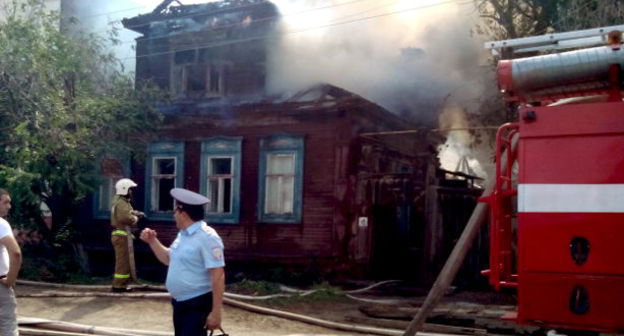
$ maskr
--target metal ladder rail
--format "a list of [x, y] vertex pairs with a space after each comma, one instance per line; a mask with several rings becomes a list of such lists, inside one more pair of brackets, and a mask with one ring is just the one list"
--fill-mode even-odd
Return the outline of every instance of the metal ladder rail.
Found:
[[[490, 269], [482, 271], [482, 274], [488, 276], [490, 284], [498, 291], [503, 287], [517, 287], [517, 275], [512, 274], [513, 262], [511, 209], [510, 204], [511, 197], [517, 195], [517, 190], [513, 188], [512, 174], [517, 152], [504, 149], [511, 149], [511, 141], [518, 131], [518, 123], [508, 123], [498, 129], [496, 139], [496, 181], [495, 186], [491, 194], [480, 198], [480, 202], [487, 202], [490, 207]], [[501, 165], [503, 153], [507, 155], [505, 168]]]
[[559, 50], [603, 45], [607, 45], [607, 37], [609, 33], [616, 30], [620, 31], [624, 31], [624, 25], [615, 25], [596, 28], [580, 30], [568, 32], [545, 34], [543, 35], [497, 41], [484, 42], [485, 49], [489, 49], [493, 55], [500, 55], [503, 49], [510, 49], [516, 54], [529, 52]]

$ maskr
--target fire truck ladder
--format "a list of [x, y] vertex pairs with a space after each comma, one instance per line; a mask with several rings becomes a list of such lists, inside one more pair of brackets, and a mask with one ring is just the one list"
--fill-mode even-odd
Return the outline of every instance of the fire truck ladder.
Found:
[[[490, 269], [482, 271], [483, 275], [489, 276], [489, 283], [497, 290], [506, 287], [517, 288], [517, 275], [513, 273], [514, 264], [513, 237], [513, 197], [518, 194], [513, 184], [513, 166], [517, 156], [517, 150], [512, 150], [511, 142], [519, 127], [517, 123], [507, 123], [498, 129], [496, 137], [496, 160], [495, 164], [496, 176], [495, 185], [491, 194], [480, 198], [479, 201], [488, 203], [490, 210]], [[503, 167], [502, 155], [506, 155], [505, 166]]]
[[616, 25], [597, 28], [560, 33], [555, 33], [538, 36], [486, 42], [483, 47], [490, 50], [494, 56], [500, 55], [504, 49], [509, 50], [515, 54], [521, 53], [541, 51], [547, 51], [606, 45], [608, 37], [607, 36], [610, 32], [616, 30], [624, 32], [624, 25]]

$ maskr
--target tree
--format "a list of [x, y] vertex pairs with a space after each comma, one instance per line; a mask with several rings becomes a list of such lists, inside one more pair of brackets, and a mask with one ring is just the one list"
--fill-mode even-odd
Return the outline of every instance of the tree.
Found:
[[475, 4], [484, 24], [478, 27], [480, 32], [493, 40], [508, 39], [545, 34], [552, 28], [552, 23], [557, 20], [558, 8], [569, 0], [476, 0]]
[[119, 63], [107, 49], [110, 43], [118, 43], [113, 34], [105, 38], [96, 35], [66, 34], [59, 30], [59, 14], [45, 10], [41, 0], [30, 0], [20, 4], [13, 0], [5, 9], [4, 19], [0, 16], [0, 141], [3, 149], [0, 153], [0, 186], [10, 189], [14, 203], [13, 220], [17, 227], [30, 226], [37, 215], [41, 192], [46, 192], [59, 198], [65, 211], [55, 214], [63, 224], [71, 225], [71, 218], [78, 203], [98, 185], [98, 159], [106, 154], [127, 155], [132, 151], [144, 148], [144, 140], [162, 119], [152, 103], [162, 94], [148, 84], [134, 85], [131, 75], [120, 72]]
[[560, 5], [558, 19], [553, 25], [554, 29], [561, 32], [583, 29], [593, 28], [602, 26], [619, 25], [624, 22], [624, 1], [620, 0], [570, 0]]
[[620, 0], [475, 0], [475, 4], [480, 16], [483, 20], [483, 24], [478, 27], [480, 32], [492, 40], [509, 39], [545, 34], [551, 32], [560, 32], [604, 26], [621, 24], [624, 17], [624, 1]]
[[[475, 0], [475, 6], [483, 22], [476, 28], [479, 33], [486, 36], [488, 40], [500, 40], [534, 36], [554, 32], [563, 32], [604, 26], [621, 24], [624, 20], [624, 0]], [[517, 119], [515, 106], [506, 106], [501, 96], [495, 88], [490, 88], [490, 95], [485, 94], [478, 114], [467, 115], [472, 126], [501, 124], [506, 121], [513, 121]], [[479, 143], [479, 132], [473, 132], [473, 145], [491, 147], [492, 145], [487, 136], [482, 136], [486, 141]], [[491, 73], [490, 77], [494, 78], [494, 61], [491, 68], [483, 68], [482, 71]], [[515, 57], [503, 51], [503, 58]]]

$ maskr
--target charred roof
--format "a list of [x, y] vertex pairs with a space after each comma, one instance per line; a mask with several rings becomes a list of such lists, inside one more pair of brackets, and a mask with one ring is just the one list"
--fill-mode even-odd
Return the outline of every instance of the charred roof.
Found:
[[185, 5], [177, 0], [165, 0], [151, 12], [130, 18], [125, 18], [121, 21], [124, 27], [147, 36], [163, 36], [177, 33], [199, 31], [210, 29], [243, 29], [258, 25], [269, 26], [280, 17], [277, 7], [272, 2], [265, 0], [230, 0], [213, 2], [202, 4]]
[[416, 127], [409, 122], [385, 109], [381, 106], [357, 94], [327, 83], [320, 83], [294, 93], [284, 96], [250, 96], [244, 97], [240, 96], [217, 99], [178, 101], [172, 104], [163, 105], [158, 108], [166, 115], [189, 118], [193, 115], [204, 117], [212, 115], [217, 116], [225, 112], [230, 113], [234, 111], [260, 112], [298, 115], [296, 114], [317, 113], [321, 111], [337, 111], [353, 109], [365, 110], [368, 115], [382, 120], [398, 129], [403, 129]]

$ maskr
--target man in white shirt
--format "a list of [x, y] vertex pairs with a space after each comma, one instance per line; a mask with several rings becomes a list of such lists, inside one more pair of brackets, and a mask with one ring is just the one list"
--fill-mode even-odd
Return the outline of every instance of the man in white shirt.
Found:
[[21, 251], [19, 246], [13, 235], [11, 227], [4, 217], [6, 217], [11, 207], [11, 199], [7, 190], [0, 188], [0, 288], [0, 335], [5, 336], [18, 336], [18, 331], [16, 309], [16, 302], [14, 288], [19, 270], [21, 266], [22, 258]]

